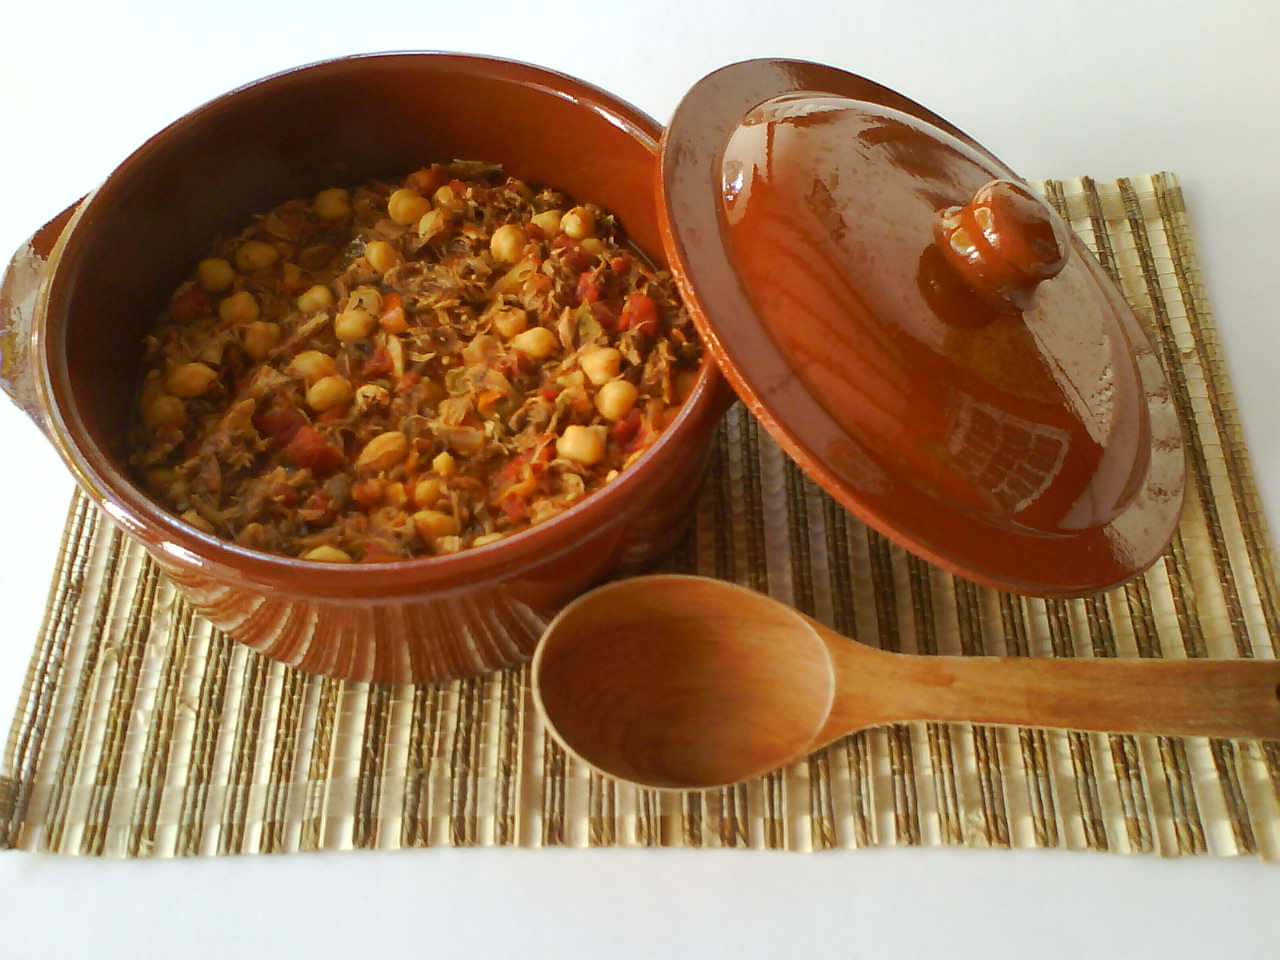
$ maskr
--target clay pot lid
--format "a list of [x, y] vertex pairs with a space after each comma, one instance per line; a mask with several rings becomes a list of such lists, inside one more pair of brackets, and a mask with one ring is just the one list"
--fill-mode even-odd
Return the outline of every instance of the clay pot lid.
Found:
[[1115, 586], [1146, 570], [1164, 550], [1180, 515], [1185, 464], [1176, 414], [1154, 349], [1119, 292], [1078, 238], [1015, 174], [960, 131], [916, 103], [863, 78], [817, 64], [772, 60], [741, 63], [717, 71], [696, 84], [678, 108], [662, 139], [659, 208], [667, 253], [707, 346], [750, 411], [810, 476], [859, 518], [911, 551], [952, 572], [988, 585], [1032, 595], [1075, 596]]

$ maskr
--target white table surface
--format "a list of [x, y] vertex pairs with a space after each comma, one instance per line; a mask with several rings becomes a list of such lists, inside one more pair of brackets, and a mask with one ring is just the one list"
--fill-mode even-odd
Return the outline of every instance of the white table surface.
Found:
[[[1280, 526], [1280, 432], [1272, 427], [1280, 393], [1278, 125], [1280, 5], [1270, 0], [1073, 0], [1059, 4], [987, 0], [908, 2], [605, 2], [365, 3], [130, 3], [0, 0], [0, 248], [7, 256], [30, 231], [93, 186], [151, 133], [212, 96], [278, 69], [346, 53], [390, 49], [448, 49], [520, 58], [582, 76], [665, 120], [689, 85], [721, 64], [756, 56], [790, 56], [829, 62], [898, 89], [954, 121], [1029, 178], [1088, 174], [1100, 179], [1164, 169], [1179, 173], [1271, 526]], [[1250, 860], [1125, 858], [1051, 851], [879, 850], [809, 856], [752, 852], [433, 850], [135, 862], [0, 853], [0, 952], [9, 957], [389, 956], [391, 950], [443, 957], [836, 955], [850, 957], [1275, 956], [1280, 933], [1280, 867]], [[71, 482], [49, 445], [16, 410], [0, 400], [0, 498], [9, 532], [0, 551], [0, 598], [5, 614], [0, 654], [0, 727], [6, 730], [40, 618]]]

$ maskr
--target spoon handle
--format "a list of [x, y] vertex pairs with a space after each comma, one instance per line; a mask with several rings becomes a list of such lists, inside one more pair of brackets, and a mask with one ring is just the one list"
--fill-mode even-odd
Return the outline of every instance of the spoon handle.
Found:
[[[1140, 734], [1280, 739], [1280, 661], [1236, 660], [1163, 660], [929, 657], [890, 655], [873, 669], [886, 671], [880, 682], [901, 682], [901, 695], [892, 695], [893, 704], [881, 703], [882, 710], [905, 714], [893, 719], [987, 723]], [[856, 667], [865, 679], [867, 663]]]

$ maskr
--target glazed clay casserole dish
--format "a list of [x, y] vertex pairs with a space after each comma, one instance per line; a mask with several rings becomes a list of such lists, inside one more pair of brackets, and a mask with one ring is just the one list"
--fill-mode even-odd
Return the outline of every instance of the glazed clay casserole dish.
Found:
[[[1186, 467], [1176, 415], [1155, 350], [1129, 307], [1077, 236], [1000, 161], [928, 109], [868, 80], [823, 65], [779, 60], [734, 63], [697, 82], [664, 129], [634, 108], [575, 79], [518, 63], [445, 53], [356, 56], [288, 71], [225, 95], [171, 125], [133, 154], [85, 201], [48, 224], [11, 265], [0, 300], [1, 383], [47, 432], [87, 493], [157, 561], [197, 611], [235, 638], [275, 659], [339, 678], [401, 683], [466, 676], [526, 660], [550, 615], [609, 575], [656, 559], [685, 531], [717, 424], [735, 393], [801, 468], [859, 519], [942, 569], [990, 586], [1036, 596], [1086, 595], [1138, 576], [1162, 554], [1181, 512]], [[282, 202], [459, 158], [501, 163], [509, 174], [612, 211], [633, 243], [658, 266], [670, 266], [705, 348], [699, 378], [677, 416], [642, 457], [576, 506], [530, 529], [467, 551], [392, 563], [322, 564], [250, 550], [199, 532], [156, 505], [126, 474], [124, 462], [145, 332], [211, 243]]]
[[646, 455], [586, 500], [553, 519], [503, 541], [451, 555], [375, 565], [319, 564], [248, 550], [203, 534], [158, 507], [126, 472], [124, 441], [132, 415], [142, 340], [172, 289], [188, 275], [213, 237], [235, 233], [253, 216], [291, 198], [376, 177], [396, 178], [433, 161], [476, 158], [503, 164], [512, 175], [597, 203], [617, 215], [633, 244], [659, 265], [663, 263], [652, 188], [661, 127], [633, 107], [569, 77], [510, 62], [465, 56], [410, 54], [351, 58], [286, 72], [230, 93], [175, 122], [132, 155], [63, 223], [50, 224], [35, 246], [56, 238], [39, 304], [31, 359], [37, 391], [34, 413], [84, 487], [126, 531], [142, 542], [195, 608], [220, 628], [270, 657], [335, 677], [386, 682], [422, 682], [480, 673], [528, 658], [547, 615], [624, 564], [643, 564], [664, 552], [685, 529], [714, 429], [732, 395], [709, 362], [679, 416]]

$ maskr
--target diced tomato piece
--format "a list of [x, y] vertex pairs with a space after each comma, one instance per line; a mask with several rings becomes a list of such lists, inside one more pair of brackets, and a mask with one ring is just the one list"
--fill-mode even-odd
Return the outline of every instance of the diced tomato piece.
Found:
[[443, 166], [439, 164], [433, 164], [428, 168], [424, 168], [409, 174], [405, 181], [406, 186], [412, 187], [425, 196], [429, 196], [447, 181], [447, 174]]
[[625, 273], [630, 269], [631, 263], [631, 255], [623, 253], [610, 259], [609, 263], [612, 271], [619, 274]]
[[543, 400], [554, 401], [562, 389], [558, 386], [553, 384], [547, 384], [540, 389], [539, 394]]
[[169, 302], [169, 313], [177, 322], [184, 323], [191, 322], [200, 316], [210, 314], [213, 309], [213, 300], [206, 291], [194, 283], [190, 283], [177, 291]]
[[333, 472], [341, 467], [345, 461], [342, 451], [335, 446], [322, 434], [309, 425], [300, 426], [286, 448], [286, 453], [298, 466], [310, 469], [317, 474], [321, 475]]
[[543, 293], [550, 291], [554, 285], [552, 278], [542, 273], [536, 273], [525, 282], [534, 290]]
[[382, 502], [384, 493], [384, 484], [380, 479], [372, 478], [356, 482], [351, 489], [351, 498], [364, 508], [369, 509], [377, 506]]
[[363, 563], [378, 563], [395, 562], [404, 559], [381, 542], [373, 541], [365, 543], [358, 562]]
[[376, 379], [389, 373], [393, 367], [392, 360], [388, 351], [384, 348], [378, 348], [366, 361], [363, 372], [364, 376], [370, 380]]
[[537, 225], [533, 223], [524, 224], [524, 229], [527, 237], [531, 240], [540, 241], [545, 238], [545, 232]]
[[494, 485], [496, 489], [503, 489], [518, 481], [524, 466], [523, 453], [504, 464], [494, 478]]
[[516, 494], [511, 494], [502, 498], [498, 506], [507, 517], [514, 522], [520, 522], [528, 517], [528, 507], [524, 498]]
[[421, 381], [422, 377], [420, 371], [407, 371], [399, 380], [395, 388], [397, 393], [404, 393], [409, 391]]
[[599, 279], [592, 270], [580, 274], [576, 292], [579, 303], [593, 304], [599, 300], [601, 295], [601, 284]]
[[635, 436], [639, 429], [642, 421], [642, 416], [639, 409], [633, 408], [624, 419], [615, 423], [611, 431], [614, 441], [621, 446], [625, 446]]
[[630, 440], [622, 445], [624, 451], [630, 453], [646, 447], [653, 442], [656, 437], [656, 432], [648, 422], [642, 419], [637, 431]]
[[622, 309], [619, 326], [621, 330], [636, 329], [644, 335], [652, 337], [658, 334], [658, 319], [656, 307], [653, 301], [648, 295], [638, 292], [630, 293]]
[[309, 422], [307, 416], [294, 406], [275, 406], [254, 414], [253, 423], [259, 434], [272, 440], [280, 446], [287, 446], [301, 427]]
[[579, 242], [563, 234], [554, 239], [551, 250], [559, 252], [561, 260], [573, 270], [580, 273], [588, 269], [592, 262], [592, 257], [582, 250]]

